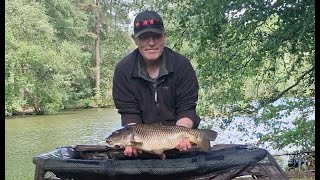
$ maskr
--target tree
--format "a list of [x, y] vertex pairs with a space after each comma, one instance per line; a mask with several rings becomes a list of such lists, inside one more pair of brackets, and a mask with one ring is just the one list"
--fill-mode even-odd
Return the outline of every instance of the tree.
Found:
[[[106, 68], [99, 66], [103, 63], [108, 64], [106, 63], [113, 64], [113, 66], [108, 65], [108, 68], [113, 69], [114, 67], [114, 62], [120, 58], [117, 56], [112, 57], [112, 55], [116, 54], [120, 51], [113, 52], [109, 50], [115, 49], [119, 49], [118, 47], [126, 47], [120, 49], [122, 55], [128, 51], [127, 47], [130, 42], [125, 36], [128, 30], [126, 25], [129, 23], [127, 16], [128, 12], [128, 6], [125, 2], [119, 1], [109, 1], [97, 0], [92, 2], [91, 0], [82, 0], [80, 4], [82, 8], [88, 11], [88, 13], [93, 15], [92, 21], [94, 22], [92, 27], [88, 28], [93, 30], [85, 33], [90, 36], [95, 40], [94, 53], [94, 62], [95, 96], [95, 106], [110, 106], [110, 97], [106, 97], [111, 91], [110, 82], [103, 79], [108, 79], [114, 74], [109, 70], [101, 72], [102, 67], [104, 69]], [[102, 92], [105, 96], [100, 96]], [[111, 54], [106, 54], [107, 51]], [[117, 41], [117, 44], [113, 43]], [[103, 84], [100, 84], [102, 80]], [[101, 85], [103, 88], [101, 91]], [[117, 47], [112, 47], [114, 46], [119, 46]], [[124, 42], [124, 46], [122, 45]]]
[[5, 22], [6, 28], [6, 43], [5, 52], [6, 56], [5, 60], [6, 70], [6, 114], [9, 115], [14, 111], [24, 107], [31, 107], [39, 114], [55, 112], [65, 107], [75, 95], [78, 91], [77, 82], [82, 82], [81, 86], [86, 86], [84, 82], [86, 81], [85, 70], [85, 62], [88, 62], [89, 54], [82, 52], [79, 45], [65, 40], [57, 40], [56, 35], [56, 31], [49, 22], [49, 17], [45, 14], [46, 8], [42, 3], [26, 0], [13, 0], [6, 2], [6, 18]]
[[[95, 77], [96, 83], [95, 85], [96, 99], [100, 99], [100, 33], [102, 24], [99, 11], [95, 11], [95, 36], [96, 34], [95, 43]], [[95, 3], [96, 7], [98, 7], [100, 11], [100, 0], [96, 0]]]
[[89, 17], [87, 13], [81, 9], [81, 7], [78, 2], [78, 0], [36, 0], [40, 3], [45, 7], [45, 14], [51, 18], [47, 19], [56, 31], [56, 36], [59, 41], [63, 41], [66, 40], [74, 42], [81, 42], [86, 33], [88, 29]]
[[[238, 115], [252, 116], [257, 124], [263, 124], [270, 127], [271, 131], [261, 135], [261, 141], [273, 142], [274, 147], [281, 148], [296, 142], [284, 140], [288, 138], [293, 130], [300, 134], [304, 134], [299, 125], [304, 124], [303, 129], [308, 129], [309, 134], [308, 138], [313, 138], [314, 126], [314, 118], [305, 115], [314, 113], [314, 55], [315, 51], [314, 44], [314, 2], [309, 0], [295, 1], [286, 0], [282, 1], [215, 1], [207, 3], [203, 0], [199, 1], [174, 1], [166, 10], [168, 17], [174, 17], [175, 26], [171, 30], [176, 36], [180, 44], [179, 48], [187, 45], [191, 59], [196, 60], [196, 67], [201, 89], [201, 94], [199, 102], [199, 110], [202, 115], [221, 116], [228, 120], [224, 122], [232, 122], [232, 118]], [[283, 117], [287, 116], [296, 111], [300, 114], [294, 124], [294, 128], [290, 129], [279, 120]], [[314, 141], [307, 141], [305, 136], [300, 136], [299, 140], [307, 142], [309, 147], [314, 147]], [[280, 105], [276, 103], [281, 101]]]
[[[125, 2], [117, 1], [97, 1], [85, 0], [54, 0], [50, 1], [46, 0], [14, 0], [6, 3], [6, 115], [10, 115], [16, 111], [21, 111], [25, 108], [30, 108], [35, 110], [37, 114], [52, 113], [65, 108], [75, 108], [103, 106], [109, 106], [113, 104], [110, 95], [111, 89], [110, 77], [112, 78], [114, 66], [121, 56], [128, 52], [128, 48], [131, 42], [127, 37], [128, 32], [128, 19], [126, 15], [128, 8]], [[102, 80], [101, 85], [102, 89], [100, 91], [100, 79]], [[100, 68], [104, 71], [100, 75]], [[97, 97], [103, 92], [103, 96]], [[108, 5], [113, 5], [110, 9]], [[104, 65], [99, 68], [99, 64]], [[99, 46], [103, 46], [102, 50]]]
[[39, 3], [24, 1], [12, 0], [14, 1], [6, 1], [6, 7], [5, 11], [6, 15], [5, 23], [6, 27], [5, 29], [6, 33], [5, 35], [6, 39], [5, 52], [6, 57], [5, 62], [6, 71], [5, 75], [6, 87], [6, 114], [10, 115], [12, 111], [21, 107], [28, 103], [27, 92], [30, 92], [34, 85], [32, 82], [32, 75], [30, 74], [30, 63], [36, 61], [37, 55], [29, 52], [28, 50], [37, 47], [40, 49], [45, 49], [48, 41], [52, 41], [54, 37], [54, 30], [48, 22], [48, 17], [44, 15], [44, 8]]

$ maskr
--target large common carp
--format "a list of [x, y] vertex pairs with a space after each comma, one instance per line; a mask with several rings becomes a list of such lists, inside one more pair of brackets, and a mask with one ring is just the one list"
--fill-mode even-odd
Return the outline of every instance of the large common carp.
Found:
[[208, 152], [210, 148], [210, 141], [214, 141], [217, 136], [217, 132], [212, 130], [202, 129], [193, 129], [180, 126], [172, 126], [153, 124], [136, 124], [132, 125], [127, 125], [120, 129], [115, 131], [109, 136], [106, 139], [107, 144], [112, 147], [116, 146], [120, 146], [122, 147], [130, 145], [146, 152], [147, 152], [159, 155], [163, 159], [165, 158], [164, 151], [175, 148], [183, 138], [187, 138], [190, 142], [198, 145], [201, 150]]

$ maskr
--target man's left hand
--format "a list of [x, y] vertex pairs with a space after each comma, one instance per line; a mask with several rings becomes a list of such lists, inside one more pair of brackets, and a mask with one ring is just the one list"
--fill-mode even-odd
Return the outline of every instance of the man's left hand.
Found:
[[[176, 147], [180, 151], [185, 151], [191, 148], [191, 144], [189, 140], [187, 138], [183, 138], [185, 139], [182, 139]], [[184, 117], [186, 118], [183, 118], [179, 119], [176, 123], [177, 126], [183, 126], [188, 128], [192, 128], [193, 127], [193, 123], [191, 119]]]
[[191, 148], [191, 144], [189, 140], [187, 138], [183, 138], [185, 139], [182, 139], [178, 145], [175, 147], [180, 150], [178, 151], [185, 151]]

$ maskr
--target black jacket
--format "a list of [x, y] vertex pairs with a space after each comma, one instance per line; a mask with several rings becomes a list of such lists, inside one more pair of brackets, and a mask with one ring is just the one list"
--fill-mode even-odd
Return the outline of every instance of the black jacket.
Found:
[[167, 73], [158, 78], [158, 83], [153, 83], [141, 77], [138, 68], [138, 57], [140, 54], [138, 48], [123, 58], [117, 65], [114, 72], [113, 83], [113, 99], [117, 109], [121, 116], [123, 126], [130, 123], [158, 123], [170, 125], [175, 125], [176, 121], [184, 117], [190, 118], [194, 124], [194, 128], [198, 127], [200, 119], [195, 110], [198, 97], [198, 91], [199, 87], [195, 72], [189, 60], [185, 57], [169, 48], [165, 47], [164, 49], [165, 57], [165, 65]]

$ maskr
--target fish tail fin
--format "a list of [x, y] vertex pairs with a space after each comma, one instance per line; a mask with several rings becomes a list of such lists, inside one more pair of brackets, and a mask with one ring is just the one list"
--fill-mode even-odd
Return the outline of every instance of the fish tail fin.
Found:
[[210, 149], [210, 141], [214, 141], [216, 138], [218, 133], [216, 131], [205, 129], [201, 129], [200, 131], [199, 129], [198, 145], [202, 151], [208, 152]]

